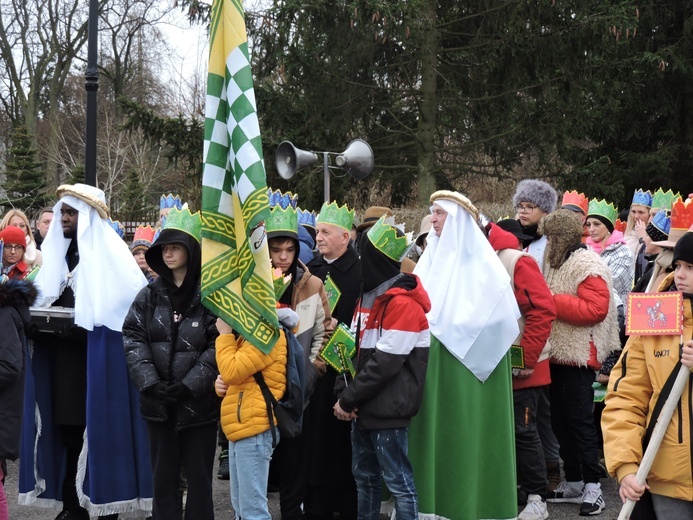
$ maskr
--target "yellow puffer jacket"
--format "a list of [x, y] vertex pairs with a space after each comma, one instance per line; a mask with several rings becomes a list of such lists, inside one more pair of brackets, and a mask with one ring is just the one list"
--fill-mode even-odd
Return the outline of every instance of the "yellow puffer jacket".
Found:
[[264, 354], [241, 336], [237, 341], [233, 334], [223, 334], [216, 339], [216, 360], [221, 377], [229, 387], [221, 406], [221, 422], [224, 433], [229, 440], [234, 442], [266, 431], [270, 428], [265, 401], [259, 386], [252, 375], [261, 371], [267, 385], [276, 399], [280, 399], [285, 392], [286, 382], [287, 342], [282, 330], [279, 340], [269, 354]]
[[[654, 406], [666, 381], [679, 359], [680, 336], [667, 335], [663, 336], [632, 336], [627, 343], [618, 361], [611, 372], [601, 424], [604, 438], [604, 450], [608, 471], [620, 482], [627, 474], [636, 473], [643, 456], [642, 440]], [[693, 431], [693, 408], [690, 376], [661, 444], [647, 478], [652, 493], [689, 501], [693, 500], [693, 468], [691, 435]], [[693, 332], [693, 322], [690, 299], [684, 299], [684, 340], [691, 339]], [[673, 282], [673, 272], [665, 279], [660, 290], [666, 290]]]

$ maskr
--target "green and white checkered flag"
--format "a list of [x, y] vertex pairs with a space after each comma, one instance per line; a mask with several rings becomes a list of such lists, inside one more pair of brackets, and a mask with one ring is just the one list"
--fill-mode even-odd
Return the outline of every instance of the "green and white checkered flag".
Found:
[[276, 307], [264, 221], [270, 215], [259, 125], [256, 109], [243, 8], [240, 0], [214, 0], [210, 32], [210, 55], [206, 104], [202, 204], [202, 264], [201, 287], [203, 303], [265, 354], [272, 349], [279, 335]]

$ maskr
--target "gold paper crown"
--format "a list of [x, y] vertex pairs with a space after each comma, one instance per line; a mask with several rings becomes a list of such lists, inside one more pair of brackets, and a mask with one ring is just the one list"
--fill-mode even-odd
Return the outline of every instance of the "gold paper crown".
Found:
[[472, 216], [475, 221], [479, 219], [479, 213], [477, 208], [473, 205], [469, 199], [460, 193], [447, 190], [439, 190], [430, 195], [430, 203], [435, 203], [435, 201], [440, 199], [449, 200], [463, 207]]
[[[373, 246], [389, 258], [397, 262], [401, 262], [414, 244], [412, 233], [404, 233], [403, 229], [395, 225], [394, 218], [383, 215], [369, 230], [367, 235]], [[396, 235], [398, 229], [402, 232], [401, 236]]]
[[347, 231], [351, 231], [354, 217], [354, 210], [348, 208], [346, 204], [340, 207], [335, 201], [328, 204], [327, 202], [324, 203], [316, 220], [316, 224], [323, 223], [335, 225], [344, 229]]
[[105, 195], [103, 191], [95, 187], [81, 183], [77, 183], [72, 185], [62, 185], [57, 188], [56, 192], [58, 199], [62, 199], [65, 195], [70, 195], [82, 200], [95, 209], [101, 218], [108, 219], [109, 209], [106, 203]]
[[164, 225], [163, 230], [174, 229], [184, 232], [190, 235], [199, 242], [201, 241], [201, 217], [200, 212], [191, 213], [188, 207], [187, 202], [183, 206], [182, 210], [178, 210], [178, 208], [173, 207], [168, 214]]
[[613, 204], [602, 199], [600, 200], [593, 199], [589, 201], [588, 210], [587, 216], [596, 215], [603, 217], [610, 221], [614, 225], [616, 221], [618, 216], [618, 211]]
[[563, 196], [561, 205], [564, 206], [569, 205], [574, 207], [582, 211], [582, 213], [586, 215], [588, 210], [588, 199], [584, 193], [579, 193], [575, 190], [571, 191], [566, 191]]

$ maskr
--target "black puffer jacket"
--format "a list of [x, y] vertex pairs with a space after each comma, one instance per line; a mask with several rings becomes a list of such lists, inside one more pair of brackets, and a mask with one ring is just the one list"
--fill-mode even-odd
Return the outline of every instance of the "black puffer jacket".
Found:
[[36, 299], [37, 291], [31, 282], [23, 280], [10, 280], [4, 284], [0, 284], [0, 460], [16, 460], [19, 455], [23, 400], [25, 373], [26, 340], [24, 331], [28, 328], [30, 320], [29, 308]]
[[[216, 317], [201, 304], [199, 286], [196, 291], [190, 306], [176, 327], [173, 320], [173, 311], [165, 285], [160, 278], [139, 292], [130, 309], [123, 326], [123, 340], [130, 377], [141, 393], [141, 412], [144, 419], [150, 421], [166, 421], [171, 413], [175, 414], [175, 429], [179, 430], [218, 421], [220, 409], [220, 399], [216, 396], [213, 387], [218, 372], [216, 363], [215, 340], [218, 334], [216, 327]], [[176, 405], [168, 407], [149, 394], [148, 390], [159, 381], [170, 384], [182, 382], [193, 394]]]

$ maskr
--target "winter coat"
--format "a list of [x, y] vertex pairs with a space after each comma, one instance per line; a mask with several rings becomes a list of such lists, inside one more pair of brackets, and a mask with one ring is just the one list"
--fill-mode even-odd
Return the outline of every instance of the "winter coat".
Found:
[[489, 237], [490, 243], [501, 259], [505, 267], [509, 269], [510, 265], [506, 265], [506, 256], [515, 255], [507, 259], [511, 263], [515, 260], [513, 272], [508, 273], [513, 281], [514, 294], [522, 315], [522, 327], [521, 335], [517, 344], [523, 348], [525, 368], [535, 370], [529, 378], [513, 378], [513, 390], [547, 385], [551, 382], [548, 356], [549, 352], [543, 354], [550, 334], [552, 324], [556, 317], [556, 310], [552, 295], [535, 259], [528, 254], [517, 251], [518, 239], [511, 233], [491, 223]]
[[23, 260], [21, 260], [12, 266], [7, 274], [8, 278], [13, 279], [24, 279], [28, 275], [31, 270], [30, 266]]
[[20, 280], [11, 280], [4, 284], [0, 284], [0, 426], [0, 460], [16, 460], [19, 456], [25, 374], [26, 345], [25, 330], [29, 328], [30, 320], [29, 307], [36, 301], [37, 291], [31, 282]]
[[[364, 429], [406, 428], [421, 406], [429, 352], [430, 336], [426, 313], [430, 311], [431, 305], [429, 298], [420, 281], [415, 275], [404, 275], [384, 293], [376, 297], [370, 308], [365, 307], [368, 303], [368, 293], [364, 294], [364, 305], [359, 310], [361, 321], [361, 334], [355, 378], [341, 394], [339, 400], [341, 407], [348, 413], [358, 407], [357, 427]], [[407, 280], [403, 285], [399, 280]], [[352, 330], [357, 329], [354, 323]]]
[[[123, 339], [126, 359], [131, 379], [141, 393], [140, 406], [144, 420], [159, 422], [166, 421], [171, 413], [175, 418], [175, 429], [179, 430], [194, 426], [199, 426], [217, 421], [219, 417], [219, 399], [214, 392], [213, 385], [218, 373], [215, 359], [216, 317], [200, 303], [200, 291], [198, 287], [189, 307], [178, 324], [174, 323], [172, 306], [163, 280], [158, 279], [139, 292], [131, 306], [123, 326]], [[174, 406], [167, 406], [151, 396], [149, 390], [158, 382], [170, 384], [182, 382], [192, 394]]]
[[619, 296], [624, 304], [628, 301], [628, 294], [632, 289], [633, 285], [634, 265], [634, 261], [633, 256], [628, 247], [622, 242], [617, 242], [606, 246], [599, 254], [601, 258], [605, 261], [611, 271], [613, 288]]
[[302, 346], [307, 369], [306, 395], [312, 394], [316, 379], [323, 373], [324, 363], [319, 362], [314, 365], [318, 353], [327, 342], [334, 328], [328, 302], [323, 283], [319, 278], [311, 274], [301, 261], [297, 270], [297, 280], [293, 288], [291, 307], [297, 314], [299, 319], [298, 328], [295, 332], [296, 337]]
[[282, 397], [286, 388], [287, 343], [283, 331], [269, 354], [264, 354], [243, 337], [236, 338], [233, 334], [221, 334], [216, 341], [217, 362], [222, 379], [229, 386], [221, 406], [221, 425], [227, 439], [234, 442], [257, 435], [270, 429], [266, 403], [259, 386], [254, 378], [254, 373], [261, 372], [265, 381], [273, 396], [278, 400]]
[[[620, 358], [612, 370], [602, 418], [605, 457], [609, 473], [620, 481], [627, 475], [636, 472], [643, 457], [642, 438], [651, 419], [652, 412], [663, 386], [679, 359], [680, 336], [676, 335], [657, 336], [632, 336], [627, 343]], [[693, 424], [692, 376], [689, 376], [680, 401], [665, 432], [664, 437], [647, 477], [651, 493], [689, 501], [693, 500], [693, 461], [691, 439]], [[683, 338], [691, 338], [693, 334], [693, 317], [691, 311], [691, 299], [685, 298]], [[664, 281], [664, 291], [674, 283], [672, 273]]]
[[553, 323], [550, 337], [551, 347], [551, 363], [594, 368], [598, 370], [601, 364], [611, 352], [620, 348], [617, 317], [618, 313], [615, 302], [612, 296], [611, 271], [602, 259], [593, 251], [581, 248], [574, 251], [559, 269], [552, 268], [548, 263], [545, 267], [547, 284], [554, 296], [557, 318]]
[[353, 246], [349, 245], [345, 253], [331, 263], [326, 262], [322, 255], [318, 255], [306, 265], [312, 274], [324, 281], [329, 273], [332, 280], [342, 293], [332, 314], [340, 323], [350, 324], [352, 319], [354, 310], [360, 291], [360, 263], [359, 256]]

